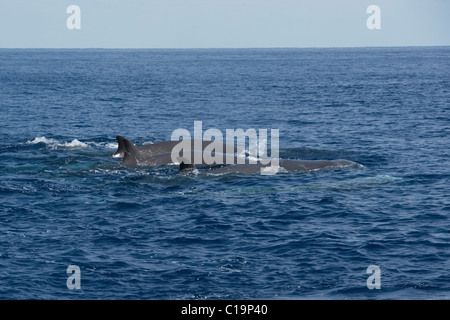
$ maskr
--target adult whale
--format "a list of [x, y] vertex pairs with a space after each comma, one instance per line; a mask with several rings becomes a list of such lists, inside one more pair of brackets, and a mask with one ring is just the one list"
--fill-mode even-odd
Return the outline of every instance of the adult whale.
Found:
[[[214, 159], [207, 159], [204, 157], [203, 150], [191, 150], [189, 154], [184, 152], [180, 155], [176, 155], [178, 162], [174, 162], [171, 147], [170, 152], [163, 152], [154, 154], [155, 149], [140, 148], [136, 146], [129, 140], [121, 137], [121, 141], [124, 155], [121, 165], [128, 167], [158, 166], [165, 165], [178, 164], [184, 162], [186, 163], [193, 159], [201, 159], [202, 162], [197, 164], [201, 165], [214, 166], [223, 164], [232, 159], [234, 163], [238, 163], [238, 157], [248, 162], [248, 160], [244, 154], [240, 154], [236, 153], [231, 155], [217, 152], [212, 152], [211, 155]], [[205, 141], [207, 146], [212, 141]], [[180, 141], [174, 141], [176, 145]], [[162, 151], [165, 149], [160, 149], [158, 150]], [[214, 162], [210, 162], [210, 160], [214, 160]]]
[[[343, 159], [331, 160], [301, 160], [279, 159], [279, 166], [273, 166], [259, 162], [252, 164], [242, 164], [228, 165], [215, 169], [214, 168], [206, 172], [209, 174], [217, 175], [226, 174], [264, 174], [268, 175], [287, 172], [303, 172], [312, 171], [329, 168], [334, 168], [352, 166], [360, 167], [361, 165], [355, 162]], [[180, 172], [192, 170], [195, 166], [185, 163], [182, 161], [180, 165]]]
[[[180, 143], [180, 141], [165, 141], [156, 143], [138, 146], [135, 146], [138, 151], [148, 156], [157, 155], [159, 154], [170, 153], [176, 145]], [[118, 142], [118, 148], [113, 157], [119, 158], [123, 158], [126, 150], [126, 146], [129, 141], [122, 136], [118, 135], [116, 138]], [[201, 145], [203, 150], [214, 141], [207, 141], [201, 140], [189, 139], [191, 150], [194, 150], [197, 145]], [[226, 144], [221, 144], [223, 150], [225, 151], [227, 146]], [[241, 150], [235, 147], [233, 152], [239, 152]]]

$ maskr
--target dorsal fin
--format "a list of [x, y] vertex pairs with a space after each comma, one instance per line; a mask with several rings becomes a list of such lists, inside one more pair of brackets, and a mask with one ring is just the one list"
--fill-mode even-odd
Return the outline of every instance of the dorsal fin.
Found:
[[117, 135], [116, 138], [118, 142], [118, 148], [113, 157], [120, 158], [120, 157], [124, 157], [126, 149], [125, 146], [125, 141], [124, 143], [125, 138], [121, 136]]
[[191, 161], [188, 159], [183, 157], [179, 157], [178, 160], [180, 162], [180, 166], [179, 171], [182, 172], [191, 171], [195, 169], [196, 169], [196, 167], [195, 165], [190, 163]]
[[182, 161], [180, 164], [180, 172], [189, 171], [194, 170], [196, 168], [195, 165], [191, 164], [186, 164]]
[[138, 165], [138, 161], [141, 159], [141, 155], [139, 151], [135, 145], [130, 141], [124, 138], [123, 139], [124, 148], [125, 148], [123, 161], [121, 163], [122, 165], [129, 166], [136, 166]]

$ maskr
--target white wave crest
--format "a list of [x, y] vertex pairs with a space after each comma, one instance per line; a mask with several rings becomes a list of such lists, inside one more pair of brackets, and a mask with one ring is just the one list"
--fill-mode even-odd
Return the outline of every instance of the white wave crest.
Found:
[[106, 143], [102, 146], [104, 146], [104, 148], [109, 149], [117, 149], [118, 145], [117, 142], [113, 142], [115, 143]]
[[71, 148], [84, 148], [89, 147], [88, 144], [78, 141], [80, 140], [75, 139], [68, 143], [64, 143], [64, 147]]
[[36, 137], [35, 139], [31, 141], [32, 140], [27, 141], [26, 144], [33, 144], [44, 143], [49, 145], [52, 144], [56, 144], [59, 142], [56, 140], [52, 139], [48, 139], [45, 137]]
[[29, 140], [24, 144], [31, 145], [42, 143], [46, 144], [50, 148], [54, 149], [55, 148], [62, 148], [75, 149], [88, 148], [105, 149], [112, 150], [117, 149], [117, 142], [99, 142], [89, 141], [83, 142], [77, 139], [74, 139], [70, 141], [59, 141], [55, 139], [46, 138], [45, 135], [41, 137], [37, 137], [32, 140]]
[[43, 136], [44, 137], [37, 137], [33, 140], [30, 140], [25, 143], [30, 145], [34, 144], [43, 143], [47, 145], [48, 147], [53, 149], [60, 148], [68, 148], [73, 149], [86, 148], [90, 146], [86, 143], [82, 142], [77, 139], [75, 139], [69, 142], [61, 142], [57, 140], [53, 139], [49, 139]]

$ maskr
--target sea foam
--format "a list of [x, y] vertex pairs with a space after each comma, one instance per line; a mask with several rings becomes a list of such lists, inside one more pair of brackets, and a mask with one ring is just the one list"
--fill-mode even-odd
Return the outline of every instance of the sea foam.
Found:
[[30, 140], [25, 143], [31, 145], [36, 144], [43, 143], [47, 145], [49, 147], [53, 149], [60, 148], [60, 147], [73, 149], [86, 148], [90, 146], [86, 143], [82, 142], [77, 139], [75, 139], [69, 142], [61, 142], [55, 139], [49, 139], [43, 136], [44, 137], [37, 137], [33, 140]]

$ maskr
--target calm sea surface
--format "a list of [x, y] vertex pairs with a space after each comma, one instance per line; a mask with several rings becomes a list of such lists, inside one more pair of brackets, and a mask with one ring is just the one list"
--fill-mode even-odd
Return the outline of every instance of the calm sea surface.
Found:
[[[435, 299], [450, 299], [450, 47], [416, 48], [201, 50], [0, 50], [0, 299]], [[174, 129], [183, 128], [193, 132], [194, 121], [202, 121], [204, 129], [280, 129], [280, 157], [296, 159], [346, 159], [358, 162], [364, 167], [271, 175], [179, 175], [176, 166], [131, 169], [119, 166], [120, 160], [111, 157], [116, 147], [115, 135], [122, 135], [139, 145], [169, 139]], [[380, 267], [381, 289], [369, 290], [366, 284], [370, 264]], [[68, 290], [68, 265], [79, 266], [81, 289]]]

